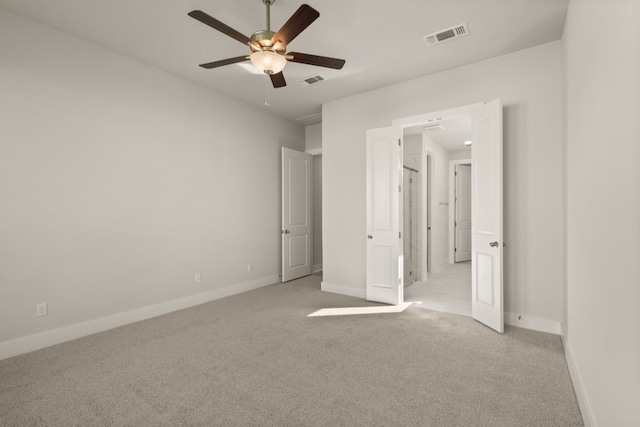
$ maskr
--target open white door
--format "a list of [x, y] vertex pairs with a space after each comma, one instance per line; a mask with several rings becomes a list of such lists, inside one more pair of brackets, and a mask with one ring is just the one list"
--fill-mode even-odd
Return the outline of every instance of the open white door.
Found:
[[282, 152], [282, 281], [285, 282], [311, 274], [311, 155], [283, 147]]
[[402, 195], [401, 191], [402, 173], [402, 137], [398, 127], [391, 127], [367, 130], [366, 142], [367, 206], [367, 277], [366, 300], [397, 305], [403, 303], [403, 278], [402, 237], [400, 232], [402, 228]]
[[503, 223], [502, 200], [503, 196], [502, 177], [502, 108], [500, 99], [496, 99], [478, 108], [472, 115], [472, 156], [473, 160], [472, 175], [472, 207], [472, 317], [482, 323], [502, 333], [504, 329], [503, 296]]
[[454, 226], [455, 232], [455, 250], [454, 254], [455, 262], [462, 262], [471, 260], [471, 165], [455, 165], [455, 222]]

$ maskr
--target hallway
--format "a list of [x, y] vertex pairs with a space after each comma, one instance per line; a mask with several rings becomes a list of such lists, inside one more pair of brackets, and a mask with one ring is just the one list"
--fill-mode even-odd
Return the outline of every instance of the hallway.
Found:
[[471, 262], [461, 262], [463, 263], [447, 264], [439, 273], [429, 274], [428, 281], [417, 281], [405, 288], [404, 293], [404, 302], [413, 302], [416, 307], [422, 307], [438, 311], [471, 316]]

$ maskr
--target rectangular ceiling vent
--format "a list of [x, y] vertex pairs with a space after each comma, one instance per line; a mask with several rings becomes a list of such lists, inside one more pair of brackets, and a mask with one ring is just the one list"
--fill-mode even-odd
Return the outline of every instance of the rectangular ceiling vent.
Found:
[[423, 127], [423, 130], [428, 131], [436, 131], [445, 130], [445, 127], [441, 124], [434, 124], [432, 125], [428, 125]]
[[299, 84], [303, 86], [308, 86], [326, 80], [324, 76], [318, 75], [313, 75], [315, 76], [308, 77], [302, 80], [298, 81]]
[[468, 35], [468, 28], [466, 23], [464, 23], [459, 25], [434, 33], [427, 35], [423, 37], [425, 41], [428, 46], [432, 46], [454, 38], [460, 37]]

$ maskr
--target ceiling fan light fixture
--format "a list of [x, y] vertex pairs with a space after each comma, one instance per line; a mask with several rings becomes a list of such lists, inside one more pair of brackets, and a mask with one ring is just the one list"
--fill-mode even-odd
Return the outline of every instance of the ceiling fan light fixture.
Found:
[[277, 53], [267, 50], [251, 53], [250, 58], [251, 62], [256, 69], [269, 75], [280, 73], [285, 67], [287, 60], [285, 57]]

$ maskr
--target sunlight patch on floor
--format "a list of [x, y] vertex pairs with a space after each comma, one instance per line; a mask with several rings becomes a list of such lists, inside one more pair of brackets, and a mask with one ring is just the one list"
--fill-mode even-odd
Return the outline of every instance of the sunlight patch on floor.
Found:
[[399, 305], [391, 305], [367, 307], [356, 307], [334, 308], [329, 308], [321, 309], [308, 315], [308, 317], [335, 316], [369, 314], [380, 314], [399, 313], [403, 311], [413, 303], [404, 303]]

